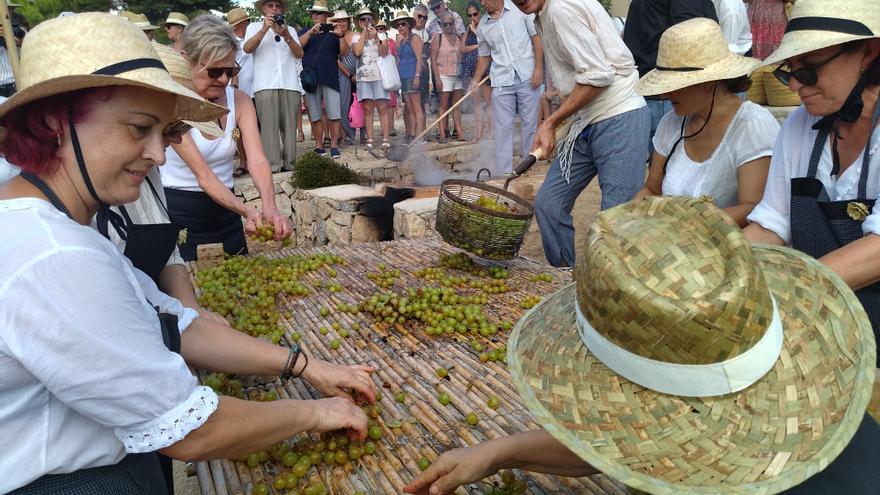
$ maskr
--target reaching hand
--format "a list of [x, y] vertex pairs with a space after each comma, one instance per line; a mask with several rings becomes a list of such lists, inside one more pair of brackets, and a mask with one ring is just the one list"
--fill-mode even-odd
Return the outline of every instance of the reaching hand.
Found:
[[262, 218], [273, 226], [274, 230], [274, 240], [279, 241], [288, 238], [292, 232], [292, 227], [289, 218], [283, 215], [279, 211], [276, 210], [272, 211], [263, 211]]
[[261, 214], [260, 211], [254, 208], [250, 208], [247, 214], [245, 221], [245, 229], [246, 233], [251, 234], [256, 233], [257, 229], [262, 226]]
[[491, 443], [485, 443], [470, 447], [451, 450], [444, 453], [425, 471], [417, 478], [404, 487], [404, 492], [422, 495], [445, 495], [453, 492], [461, 485], [478, 481], [494, 474], [498, 470], [494, 465], [494, 450]]
[[555, 128], [546, 120], [538, 129], [533, 143], [532, 152], [540, 148], [542, 153], [540, 158], [546, 158], [552, 154], [556, 147]]
[[375, 370], [371, 367], [362, 365], [348, 366], [338, 365], [313, 358], [303, 373], [303, 377], [320, 392], [326, 396], [338, 396], [352, 400], [351, 394], [346, 390], [350, 390], [361, 399], [365, 399], [371, 403], [375, 402], [376, 392], [376, 387], [369, 374]]
[[341, 397], [306, 401], [313, 407], [314, 428], [310, 430], [317, 433], [345, 429], [349, 430], [349, 438], [362, 441], [366, 438], [367, 430], [367, 418], [362, 409], [349, 400]]

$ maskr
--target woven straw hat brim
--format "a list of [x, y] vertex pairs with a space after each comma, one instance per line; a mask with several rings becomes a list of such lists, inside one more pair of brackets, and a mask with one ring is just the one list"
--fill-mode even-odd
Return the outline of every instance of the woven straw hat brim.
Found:
[[397, 22], [402, 21], [407, 21], [412, 27], [415, 23], [415, 19], [412, 17], [408, 15], [403, 15], [394, 18], [390, 21], [392, 26], [396, 24]]
[[575, 283], [546, 298], [518, 322], [511, 335], [508, 347], [509, 368], [523, 401], [544, 428], [567, 447], [596, 468], [630, 486], [654, 494], [774, 494], [796, 485], [825, 468], [846, 447], [860, 424], [872, 390], [876, 350], [871, 325], [851, 290], [823, 264], [801, 253], [783, 247], [761, 247], [754, 250], [779, 310], [785, 331], [782, 353], [773, 368], [760, 380], [741, 392], [710, 398], [687, 398], [662, 394], [636, 385], [616, 374], [592, 355], [582, 342], [575, 323]]
[[778, 48], [767, 57], [760, 65], [767, 65], [780, 64], [789, 58], [817, 50], [846, 43], [852, 41], [875, 38], [872, 36], [862, 36], [824, 31], [795, 31], [784, 35]]
[[640, 79], [637, 84], [636, 90], [640, 95], [647, 96], [660, 95], [700, 83], [731, 79], [749, 74], [761, 65], [760, 61], [753, 58], [731, 54], [725, 58], [701, 70], [693, 71], [673, 71], [653, 69]]
[[229, 112], [226, 108], [206, 101], [194, 92], [174, 81], [166, 71], [153, 68], [145, 68], [125, 74], [130, 77], [137, 75], [137, 80], [115, 76], [91, 75], [74, 75], [54, 78], [22, 89], [0, 105], [0, 119], [13, 109], [37, 100], [54, 95], [87, 88], [113, 86], [136, 86], [176, 95], [176, 119], [204, 122], [214, 120]]
[[353, 18], [344, 10], [339, 10], [341, 11], [336, 11], [333, 16], [328, 19], [328, 21], [340, 21], [349, 19]]

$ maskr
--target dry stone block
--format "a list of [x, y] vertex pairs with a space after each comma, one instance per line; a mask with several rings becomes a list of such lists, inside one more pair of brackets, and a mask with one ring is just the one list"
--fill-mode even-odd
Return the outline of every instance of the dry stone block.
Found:
[[326, 227], [327, 239], [330, 244], [339, 245], [349, 245], [351, 242], [351, 231], [350, 227], [337, 224], [334, 222], [326, 222]]
[[376, 222], [365, 216], [357, 215], [359, 216], [355, 216], [351, 228], [351, 243], [372, 242], [380, 241], [381, 232]]
[[275, 197], [276, 206], [281, 214], [288, 217], [294, 218], [293, 215], [292, 205], [290, 199], [287, 195], [282, 192]]
[[352, 224], [353, 214], [343, 211], [335, 210], [331, 212], [330, 219], [333, 223], [343, 226], [351, 226]]

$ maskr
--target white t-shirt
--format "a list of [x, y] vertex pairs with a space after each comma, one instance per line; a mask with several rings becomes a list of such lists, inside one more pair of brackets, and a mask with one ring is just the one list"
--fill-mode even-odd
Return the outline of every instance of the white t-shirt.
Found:
[[[748, 216], [748, 220], [774, 232], [788, 244], [791, 240], [790, 218], [791, 178], [807, 176], [812, 148], [818, 132], [811, 127], [821, 118], [807, 113], [804, 107], [799, 107], [785, 120], [775, 145], [763, 199]], [[832, 153], [829, 140], [825, 145], [818, 165], [816, 177], [821, 181], [831, 201], [840, 201], [856, 199], [864, 152], [836, 179], [830, 175], [833, 167]], [[880, 128], [875, 128], [872, 133], [866, 195], [870, 199], [876, 199], [880, 193]], [[876, 205], [861, 225], [865, 234], [880, 234], [880, 211]]]
[[0, 201], [0, 224], [8, 234], [0, 237], [0, 356], [0, 437], [15, 443], [0, 459], [0, 493], [5, 493], [43, 476], [114, 464], [128, 453], [150, 452], [172, 445], [203, 424], [216, 409], [219, 397], [209, 388], [199, 386], [180, 355], [170, 352], [163, 343], [157, 314], [152, 305], [179, 316], [179, 330], [184, 331], [198, 315], [159, 291], [149, 277], [133, 267], [116, 247], [92, 228], [75, 223], [48, 202], [34, 197]]
[[712, 0], [715, 7], [717, 18], [730, 51], [739, 55], [744, 55], [752, 46], [752, 35], [746, 6], [743, 0]]
[[[381, 76], [379, 72], [378, 64], [379, 56], [379, 47], [376, 40], [368, 39], [364, 44], [363, 50], [361, 55], [358, 59], [358, 65], [356, 75], [356, 81], [363, 82], [377, 81], [381, 80]], [[361, 36], [360, 34], [354, 34], [352, 38], [352, 44], [358, 43]]]
[[[743, 102], [730, 123], [721, 141], [709, 159], [702, 162], [695, 162], [687, 155], [683, 140], [669, 159], [662, 185], [662, 195], [667, 196], [684, 196], [696, 198], [703, 196], [713, 196], [716, 206], [724, 208], [739, 204], [737, 171], [740, 166], [756, 159], [772, 155], [774, 143], [780, 127], [770, 112], [760, 106], [750, 102]], [[668, 157], [673, 145], [680, 137], [683, 118], [670, 111], [660, 120], [653, 141], [655, 149], [661, 156]]]
[[[282, 39], [276, 42], [274, 31], [269, 30], [262, 38], [256, 49], [252, 52], [254, 69], [253, 86], [253, 93], [267, 89], [276, 89], [293, 90], [304, 93], [296, 66], [296, 58], [286, 42]], [[248, 26], [245, 36], [245, 42], [256, 35], [263, 26], [263, 22], [254, 22]], [[300, 44], [297, 33], [288, 25], [287, 28], [295, 43]]]

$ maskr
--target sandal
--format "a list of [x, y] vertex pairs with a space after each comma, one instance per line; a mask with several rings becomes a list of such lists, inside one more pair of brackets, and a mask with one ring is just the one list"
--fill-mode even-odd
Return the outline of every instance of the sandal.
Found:
[[388, 139], [383, 139], [383, 144], [382, 142], [381, 148], [384, 150], [390, 149], [391, 145]]

